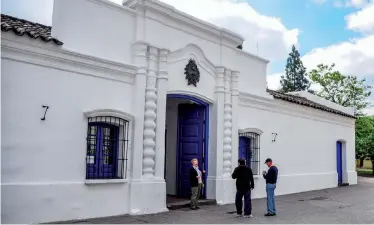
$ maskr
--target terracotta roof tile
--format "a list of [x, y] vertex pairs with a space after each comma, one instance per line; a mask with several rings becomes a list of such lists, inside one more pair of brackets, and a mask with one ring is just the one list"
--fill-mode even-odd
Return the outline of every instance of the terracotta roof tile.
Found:
[[3, 32], [7, 32], [12, 31], [17, 35], [21, 36], [25, 35], [25, 34], [31, 38], [36, 39], [40, 39], [45, 42], [53, 42], [57, 45], [63, 45], [63, 42], [62, 42], [57, 39], [52, 37], [51, 34], [51, 27], [36, 23], [35, 23], [22, 19], [3, 14], [1, 14], [1, 29]]
[[315, 102], [307, 99], [307, 98], [289, 94], [285, 94], [280, 92], [268, 89], [267, 88], [267, 92], [272, 95], [275, 99], [278, 99], [290, 102], [296, 104], [303, 105], [309, 107], [310, 107], [328, 112], [340, 115], [352, 118], [356, 118], [356, 117], [341, 111], [333, 109]]

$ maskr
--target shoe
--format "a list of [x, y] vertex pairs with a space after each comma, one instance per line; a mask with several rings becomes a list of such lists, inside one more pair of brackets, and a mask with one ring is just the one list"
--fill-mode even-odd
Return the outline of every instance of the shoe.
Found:
[[200, 207], [196, 207], [196, 209], [200, 209]]
[[253, 215], [251, 214], [249, 215], [244, 215], [244, 218], [253, 218]]
[[243, 215], [241, 214], [237, 214], [237, 217], [243, 217]]
[[276, 216], [276, 214], [274, 213], [267, 213], [263, 216]]
[[191, 210], [197, 210], [197, 208], [195, 207], [190, 207]]

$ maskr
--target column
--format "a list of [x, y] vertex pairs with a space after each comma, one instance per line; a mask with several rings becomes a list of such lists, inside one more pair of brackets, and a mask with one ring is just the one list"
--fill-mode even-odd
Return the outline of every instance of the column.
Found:
[[147, 53], [148, 45], [142, 42], [138, 42], [133, 45], [134, 58], [133, 56], [134, 63], [138, 68], [136, 72], [136, 79], [134, 85], [133, 113], [135, 118], [134, 134], [134, 138], [132, 152], [132, 160], [128, 160], [131, 165], [129, 165], [131, 169], [131, 178], [134, 180], [140, 180], [142, 176], [142, 165], [141, 163], [143, 155], [143, 141], [144, 119], [145, 95], [146, 80], [148, 64], [147, 61]]
[[225, 69], [222, 67], [218, 68], [217, 67], [216, 90], [215, 92], [216, 94], [215, 110], [216, 116], [216, 128], [217, 136], [216, 141], [217, 167], [216, 176], [218, 177], [222, 177], [223, 173], [223, 167], [221, 163], [222, 162], [223, 154], [223, 149], [224, 127], [224, 97], [225, 99], [224, 92], [224, 77]]
[[224, 121], [223, 154], [223, 177], [227, 177], [231, 176], [232, 158], [232, 129], [231, 131], [232, 125], [232, 117], [231, 112], [232, 114], [231, 103], [231, 88], [230, 90], [231, 71], [230, 71], [226, 69], [225, 73], [224, 82], [224, 93], [225, 91], [224, 98]]
[[156, 125], [156, 110], [157, 106], [156, 102], [157, 100], [156, 87], [156, 83], [157, 75], [156, 77], [157, 67], [157, 58], [158, 50], [153, 47], [149, 47], [148, 58], [148, 68], [147, 83], [145, 95], [145, 103], [144, 124], [143, 147], [143, 178], [154, 178], [155, 154], [156, 156], [155, 147], [156, 146], [155, 139], [156, 135], [155, 131]]
[[238, 84], [239, 72], [237, 71], [232, 71], [231, 76], [231, 93], [232, 113], [232, 161], [233, 163], [237, 162], [238, 158], [239, 151], [238, 150], [239, 139], [238, 134], [238, 129], [239, 99], [239, 93]]
[[167, 93], [168, 78], [167, 65], [167, 56], [169, 51], [165, 49], [160, 49], [159, 54], [159, 70], [157, 80], [157, 106], [156, 129], [156, 160], [155, 173], [157, 178], [164, 179], [165, 153], [165, 125], [166, 115]]

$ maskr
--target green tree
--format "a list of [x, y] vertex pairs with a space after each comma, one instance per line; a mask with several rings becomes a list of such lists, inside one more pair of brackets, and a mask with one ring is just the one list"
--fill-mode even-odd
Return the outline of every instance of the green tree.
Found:
[[359, 79], [355, 76], [347, 76], [342, 74], [338, 71], [334, 70], [335, 64], [329, 66], [321, 64], [316, 67], [318, 68], [312, 70], [309, 74], [310, 79], [321, 87], [321, 90], [316, 93], [319, 96], [328, 100], [346, 107], [354, 107], [356, 111], [356, 115], [362, 115], [362, 111], [370, 105], [368, 98], [371, 94], [371, 87], [365, 83], [367, 81], [364, 79]]
[[370, 150], [369, 147], [370, 143], [370, 139], [369, 137], [374, 134], [374, 117], [366, 116], [359, 116], [361, 117], [357, 117], [356, 123], [355, 127], [356, 127], [355, 131], [356, 149], [356, 159], [360, 159], [360, 169], [363, 165], [364, 159], [370, 156], [369, 155]]
[[306, 68], [304, 67], [298, 51], [295, 46], [292, 46], [292, 50], [289, 54], [285, 70], [285, 75], [283, 75], [282, 74], [280, 83], [281, 83], [281, 91], [284, 93], [296, 91], [308, 91], [310, 87], [310, 82], [307, 78]]

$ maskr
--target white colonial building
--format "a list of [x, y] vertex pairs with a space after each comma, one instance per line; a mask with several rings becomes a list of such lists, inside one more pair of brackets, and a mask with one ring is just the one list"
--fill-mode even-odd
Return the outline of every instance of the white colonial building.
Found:
[[156, 0], [127, 0], [121, 6], [105, 0], [54, 0], [52, 28], [6, 15], [1, 16], [1, 127], [2, 223], [34, 223], [129, 214], [143, 214], [167, 211], [167, 196], [188, 197], [189, 187], [186, 171], [192, 158], [198, 158], [201, 166], [207, 171], [203, 196], [220, 204], [234, 203], [235, 181], [230, 178], [239, 156], [245, 157], [257, 175], [253, 198], [265, 197], [265, 182], [259, 175], [264, 168], [263, 161], [270, 156], [279, 168], [280, 174], [276, 194], [279, 195], [334, 187], [346, 183], [356, 185], [354, 123], [353, 109], [342, 107], [304, 92], [284, 94], [266, 89], [266, 68], [269, 61], [239, 49], [244, 40], [239, 35], [192, 17]]

